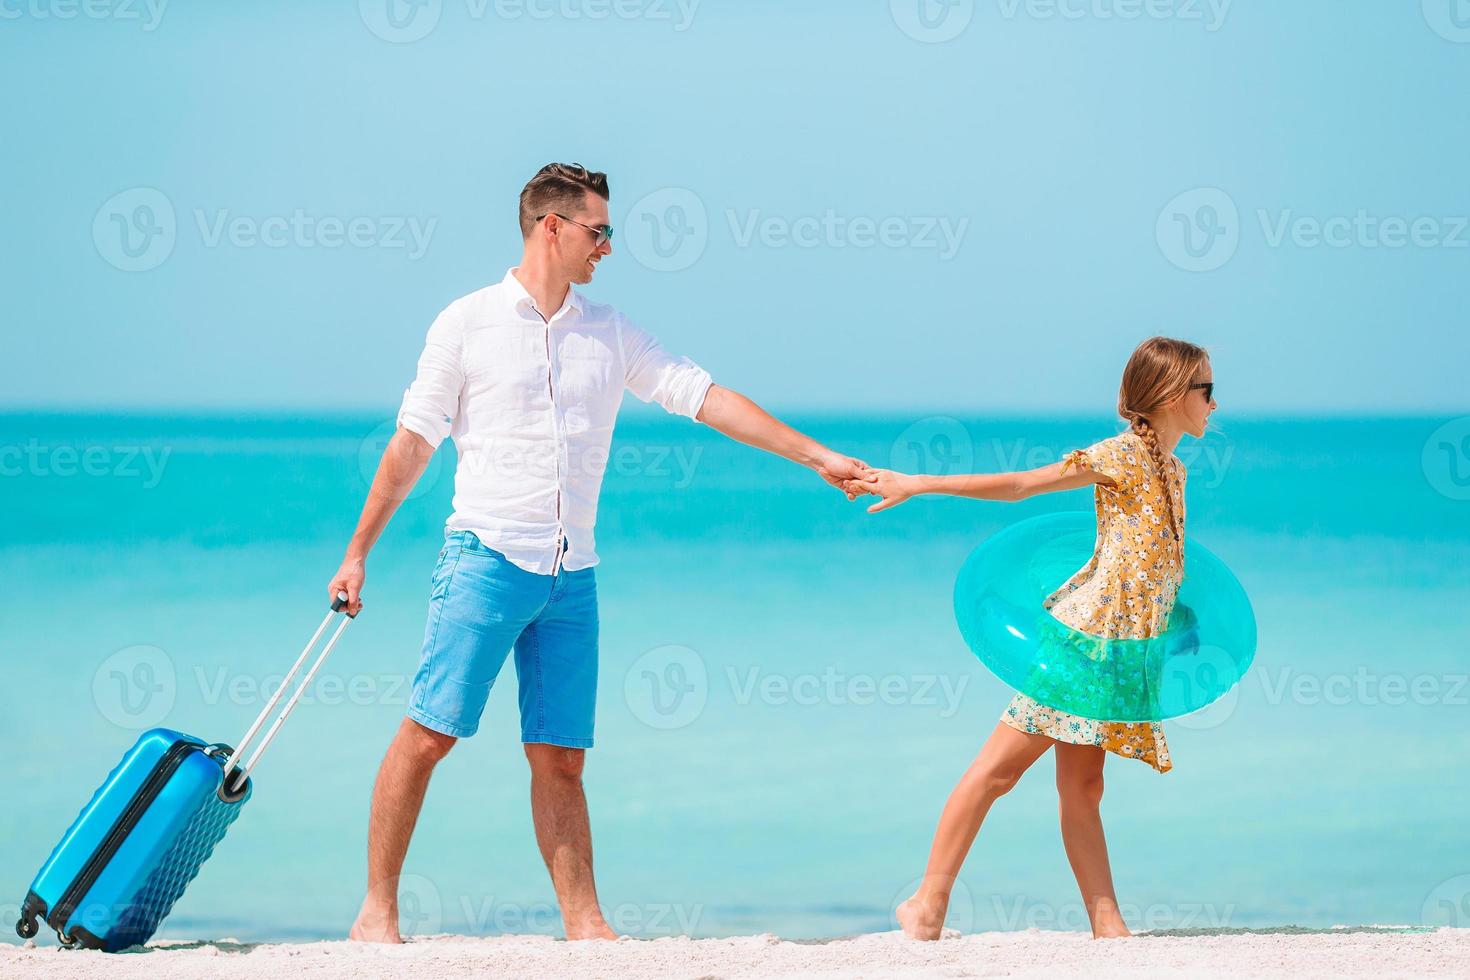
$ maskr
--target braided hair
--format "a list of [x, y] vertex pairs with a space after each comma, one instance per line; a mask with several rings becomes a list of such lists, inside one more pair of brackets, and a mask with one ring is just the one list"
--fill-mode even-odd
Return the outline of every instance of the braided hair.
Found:
[[1182, 517], [1174, 512], [1174, 496], [1179, 484], [1176, 470], [1165, 456], [1150, 418], [1171, 402], [1188, 392], [1200, 368], [1207, 361], [1208, 353], [1204, 348], [1186, 341], [1156, 336], [1142, 343], [1132, 354], [1124, 371], [1118, 399], [1118, 414], [1129, 422], [1130, 430], [1142, 440], [1162, 484], [1166, 519], [1182, 555], [1183, 537]]

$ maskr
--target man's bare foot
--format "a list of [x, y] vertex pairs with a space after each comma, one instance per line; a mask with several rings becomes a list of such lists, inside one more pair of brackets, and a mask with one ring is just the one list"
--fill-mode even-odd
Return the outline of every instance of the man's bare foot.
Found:
[[349, 933], [349, 941], [391, 944], [401, 944], [402, 940], [398, 928], [398, 910], [394, 907], [381, 907], [365, 901]]
[[597, 918], [575, 923], [569, 922], [563, 923], [567, 941], [600, 940], [616, 940], [620, 937], [607, 924], [600, 914]]
[[899, 905], [896, 911], [896, 915], [904, 933], [908, 938], [925, 941], [937, 941], [941, 936], [946, 911], [942, 904], [934, 900], [921, 900], [917, 894]]

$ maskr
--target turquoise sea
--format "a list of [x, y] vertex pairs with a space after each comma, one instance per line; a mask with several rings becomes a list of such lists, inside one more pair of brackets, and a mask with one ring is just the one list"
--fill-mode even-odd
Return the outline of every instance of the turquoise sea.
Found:
[[[965, 554], [987, 534], [1026, 515], [1092, 506], [1083, 492], [1009, 505], [924, 499], [872, 518], [803, 470], [641, 408], [624, 412], [610, 466], [598, 525], [603, 639], [598, 734], [587, 772], [601, 896], [615, 927], [635, 935], [769, 933], [815, 938], [894, 928], [891, 911], [920, 875], [940, 805], [1010, 697], [960, 642], [949, 593]], [[1139, 763], [1110, 760], [1104, 813], [1119, 895], [1135, 929], [1354, 924], [1470, 925], [1470, 683], [1470, 419], [1229, 419], [1221, 429], [1179, 450], [1189, 467], [1189, 534], [1228, 561], [1253, 598], [1261, 635], [1256, 666], [1236, 692], [1205, 712], [1167, 724], [1176, 770], [1162, 777]], [[322, 615], [325, 595], [388, 428], [381, 417], [0, 415], [0, 739], [0, 911], [10, 915], [57, 837], [139, 730], [161, 722], [217, 741], [238, 738]], [[369, 561], [367, 606], [258, 771], [256, 796], [160, 933], [163, 937], [283, 939], [342, 936], [361, 898], [369, 786], [402, 711], [419, 647], [428, 584], [451, 494], [453, 453], [446, 446]], [[557, 932], [552, 893], [532, 836], [511, 669], [504, 672], [479, 736], [458, 746], [436, 774], [405, 872], [404, 926], [414, 932]], [[1086, 926], [1058, 833], [1049, 759], [995, 809], [967, 863], [949, 923], [966, 931]], [[912, 415], [793, 419], [823, 441], [882, 466], [989, 470], [1035, 465], [1118, 431], [1111, 418], [974, 418]]]

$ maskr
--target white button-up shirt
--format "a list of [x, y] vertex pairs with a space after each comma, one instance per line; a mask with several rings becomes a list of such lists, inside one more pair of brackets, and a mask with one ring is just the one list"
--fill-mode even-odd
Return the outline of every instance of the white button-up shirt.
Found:
[[436, 446], [452, 435], [459, 455], [449, 529], [470, 531], [522, 569], [541, 575], [595, 566], [594, 527], [599, 494], [624, 388], [670, 412], [695, 418], [712, 383], [709, 374], [687, 359], [671, 356], [651, 337], [609, 306], [592, 303], [571, 289], [561, 308], [546, 318], [511, 270], [502, 281], [454, 301], [431, 324], [413, 383], [405, 392], [397, 423]]

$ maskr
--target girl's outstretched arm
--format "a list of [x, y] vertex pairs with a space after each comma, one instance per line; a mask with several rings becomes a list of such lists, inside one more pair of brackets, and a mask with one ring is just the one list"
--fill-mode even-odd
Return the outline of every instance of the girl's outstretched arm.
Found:
[[1018, 501], [1038, 494], [1076, 489], [1100, 483], [1112, 485], [1109, 477], [1086, 468], [1073, 459], [1069, 458], [1034, 470], [989, 474], [968, 474], [948, 476], [911, 475], [888, 470], [878, 470], [869, 478], [857, 481], [867, 492], [880, 496], [881, 500], [867, 509], [872, 514], [893, 507], [919, 494], [942, 494], [998, 501]]

